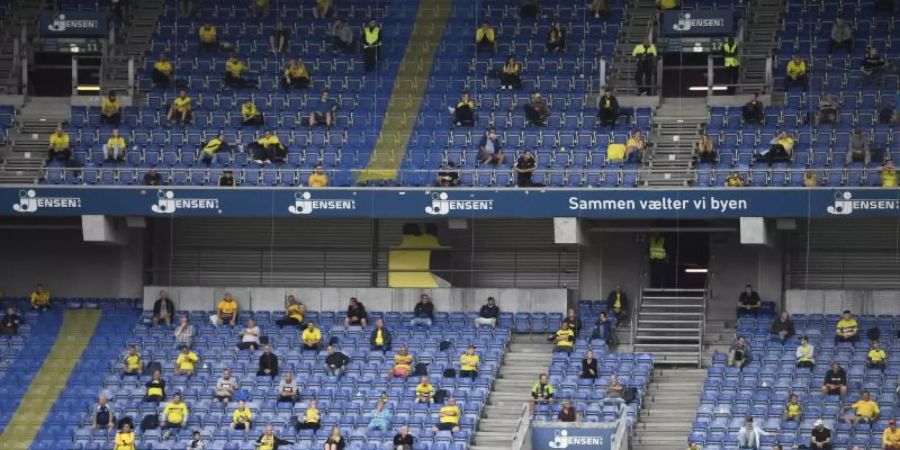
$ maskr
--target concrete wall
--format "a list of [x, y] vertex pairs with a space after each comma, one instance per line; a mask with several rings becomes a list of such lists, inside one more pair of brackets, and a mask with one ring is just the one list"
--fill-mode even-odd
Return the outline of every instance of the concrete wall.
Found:
[[867, 290], [812, 290], [788, 289], [785, 294], [787, 307], [790, 312], [795, 313], [837, 314], [848, 308], [857, 314], [883, 314], [896, 315], [900, 314], [900, 290], [883, 290], [879, 291]]
[[783, 285], [782, 277], [783, 269], [781, 246], [779, 236], [775, 233], [772, 246], [752, 245], [741, 245], [739, 232], [720, 232], [711, 234], [710, 249], [710, 268], [712, 275], [709, 283], [712, 295], [708, 310], [708, 318], [716, 320], [730, 320], [735, 318], [735, 308], [738, 297], [745, 284], [750, 283], [765, 301], [781, 302]]
[[582, 248], [581, 257], [580, 299], [605, 299], [607, 295], [617, 284], [621, 284], [625, 292], [633, 299], [637, 299], [642, 285], [641, 278], [641, 269], [646, 252], [644, 244], [636, 242], [634, 233], [608, 232], [585, 232], [586, 245]]

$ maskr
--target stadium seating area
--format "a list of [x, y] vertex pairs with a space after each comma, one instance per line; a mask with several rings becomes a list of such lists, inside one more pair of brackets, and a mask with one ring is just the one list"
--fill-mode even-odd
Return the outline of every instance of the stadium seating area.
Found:
[[0, 144], [5, 144], [8, 136], [8, 130], [14, 122], [15, 118], [15, 111], [14, 107], [7, 105], [0, 105]]

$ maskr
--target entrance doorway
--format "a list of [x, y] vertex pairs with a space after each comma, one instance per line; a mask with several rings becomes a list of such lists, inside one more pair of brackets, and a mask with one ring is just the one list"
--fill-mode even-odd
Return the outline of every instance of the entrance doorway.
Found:
[[661, 232], [650, 236], [662, 237], [666, 255], [664, 260], [650, 260], [650, 286], [660, 288], [699, 289], [705, 288], [709, 263], [709, 232], [697, 231], [689, 232]]

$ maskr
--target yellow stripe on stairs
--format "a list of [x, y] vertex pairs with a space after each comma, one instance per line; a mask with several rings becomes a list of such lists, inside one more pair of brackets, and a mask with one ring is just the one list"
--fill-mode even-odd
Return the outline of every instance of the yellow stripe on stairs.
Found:
[[397, 171], [405, 158], [406, 148], [424, 96], [434, 57], [438, 46], [442, 38], [453, 0], [423, 0], [418, 8], [417, 15], [403, 59], [400, 64], [378, 140], [367, 167], [359, 175], [356, 182], [366, 182], [376, 180], [392, 180], [397, 178]]
[[101, 315], [101, 310], [66, 310], [64, 316], [63, 323], [56, 341], [42, 366], [35, 376], [11, 420], [0, 437], [0, 450], [27, 450], [36, 436], [52, 407], [62, 393], [75, 366], [92, 337]]

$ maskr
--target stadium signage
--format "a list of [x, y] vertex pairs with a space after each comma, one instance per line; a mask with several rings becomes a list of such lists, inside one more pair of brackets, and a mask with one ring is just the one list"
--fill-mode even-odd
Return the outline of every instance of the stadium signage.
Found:
[[295, 193], [295, 202], [287, 208], [291, 214], [300, 215], [309, 215], [318, 210], [354, 210], [356, 207], [356, 201], [352, 199], [312, 199], [312, 194], [307, 191]]
[[99, 38], [106, 37], [108, 31], [107, 24], [107, 19], [105, 13], [89, 12], [68, 11], [63, 13], [47, 12], [42, 12], [39, 18], [39, 29], [42, 36], [55, 38], [64, 37], [90, 37]]
[[711, 36], [728, 36], [733, 34], [733, 17], [731, 11], [694, 11], [688, 12], [668, 11], [663, 12], [663, 19], [662, 34], [665, 36], [677, 37], [690, 36], [696, 37]]
[[177, 198], [174, 190], [159, 190], [157, 193], [158, 200], [155, 204], [151, 205], [151, 211], [160, 214], [174, 214], [177, 210], [194, 209], [216, 210], [220, 214], [219, 203], [219, 199], [215, 198]]
[[431, 194], [431, 203], [424, 208], [425, 212], [430, 215], [448, 215], [453, 211], [470, 211], [477, 210], [484, 211], [493, 210], [493, 200], [489, 199], [480, 200], [474, 199], [450, 199], [448, 192], [435, 192]]
[[23, 189], [18, 192], [19, 197], [18, 202], [12, 204], [12, 208], [15, 212], [28, 214], [37, 212], [40, 209], [76, 209], [81, 207], [81, 200], [77, 197], [48, 197], [38, 196], [36, 189]]
[[610, 449], [614, 428], [588, 428], [570, 427], [534, 426], [532, 430], [532, 449], [537, 450], [605, 450]]

